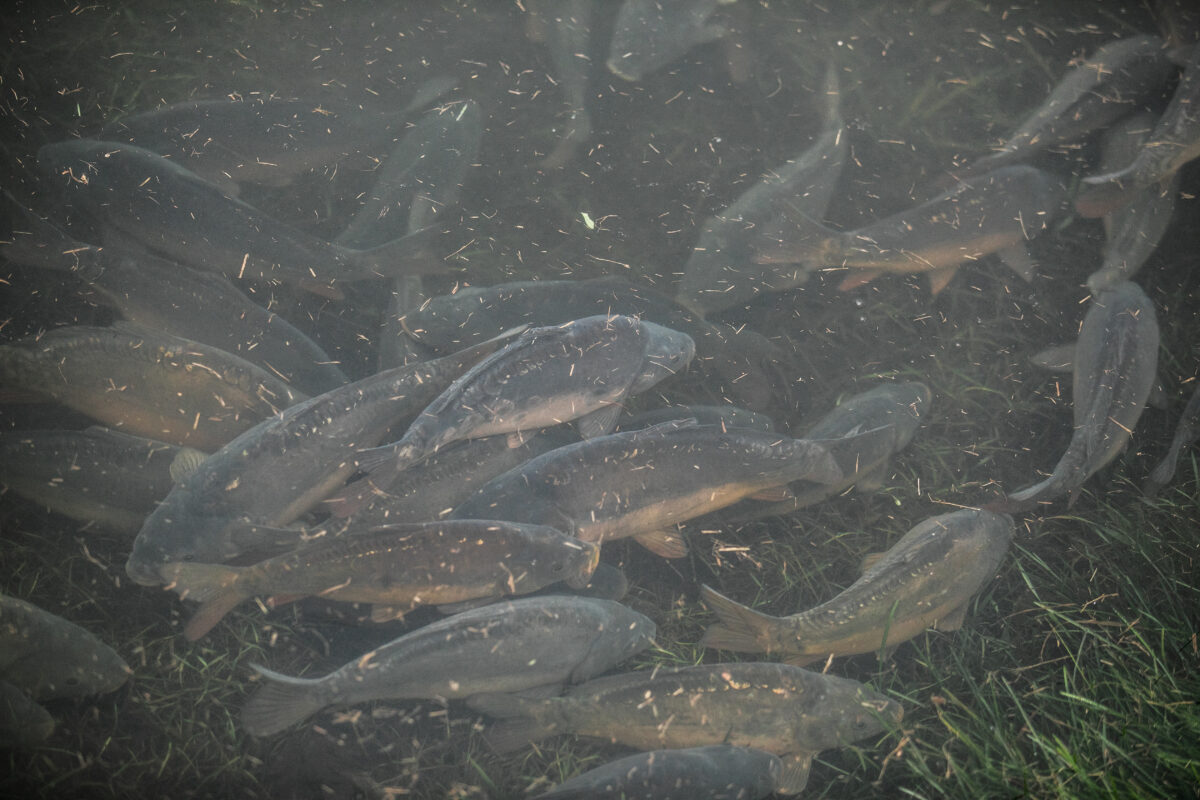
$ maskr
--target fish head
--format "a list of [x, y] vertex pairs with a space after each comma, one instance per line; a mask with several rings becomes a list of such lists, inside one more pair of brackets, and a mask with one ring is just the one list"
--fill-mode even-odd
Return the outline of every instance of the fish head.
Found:
[[691, 362], [696, 352], [695, 342], [690, 335], [657, 324], [644, 321], [640, 323], [645, 341], [643, 356], [642, 370], [631, 386], [629, 394], [636, 394], [681, 371]]
[[[815, 703], [824, 724], [814, 727], [811, 720], [798, 722], [801, 729], [808, 728], [809, 732], [799, 734], [803, 749], [816, 751], [837, 746], [843, 746], [870, 736], [877, 735], [897, 726], [903, 717], [903, 708], [901, 704], [856, 681], [823, 674], [821, 691], [822, 697]], [[807, 714], [813, 714], [811, 707]]]
[[595, 599], [579, 598], [589, 604], [605, 609], [605, 621], [594, 637], [586, 655], [580, 660], [569, 676], [569, 683], [580, 683], [608, 671], [612, 666], [621, 663], [652, 645], [656, 634], [656, 624], [647, 617], [615, 601]]
[[257, 531], [243, 519], [221, 516], [172, 515], [170, 506], [165, 502], [148, 517], [136, 539], [126, 565], [127, 576], [141, 585], [154, 586], [167, 582], [161, 573], [163, 566], [170, 562], [223, 563], [254, 547], [242, 540]]
[[598, 544], [572, 538], [563, 542], [561, 549], [561, 556], [551, 564], [551, 568], [571, 589], [582, 590], [588, 586], [599, 562], [600, 548]]

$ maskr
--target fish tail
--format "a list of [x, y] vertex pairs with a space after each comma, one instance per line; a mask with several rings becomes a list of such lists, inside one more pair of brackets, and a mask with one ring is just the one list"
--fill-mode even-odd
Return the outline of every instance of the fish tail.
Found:
[[360, 268], [374, 272], [385, 277], [396, 277], [401, 275], [434, 274], [446, 272], [449, 268], [445, 262], [436, 255], [434, 247], [436, 239], [440, 232], [436, 226], [428, 226], [386, 243], [369, 249], [347, 251], [352, 261]]
[[774, 230], [760, 237], [754, 244], [754, 262], [761, 264], [798, 264], [811, 268], [820, 267], [823, 254], [834, 237], [833, 231], [790, 203], [782, 200], [779, 204], [778, 213], [785, 223], [782, 231], [773, 226]]
[[189, 641], [194, 641], [205, 635], [228, 613], [249, 596], [239, 584], [238, 578], [245, 569], [214, 564], [180, 562], [165, 566], [160, 573], [168, 582], [166, 588], [173, 590], [183, 599], [193, 600], [202, 604], [185, 625], [184, 634]]
[[244, 707], [242, 713], [242, 724], [246, 731], [256, 737], [268, 736], [283, 730], [305, 719], [325, 706], [316, 688], [322, 683], [322, 679], [309, 679], [287, 676], [257, 665], [252, 665], [256, 672], [267, 681], [259, 691], [251, 697]]
[[702, 647], [742, 652], [770, 652], [773, 635], [779, 618], [757, 612], [722, 595], [704, 584], [701, 588], [701, 598], [705, 604], [719, 619], [719, 623], [708, 628], [701, 641]]

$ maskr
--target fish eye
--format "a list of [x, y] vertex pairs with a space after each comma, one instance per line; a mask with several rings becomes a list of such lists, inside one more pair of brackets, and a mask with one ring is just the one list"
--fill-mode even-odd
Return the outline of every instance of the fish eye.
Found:
[[556, 561], [551, 564], [551, 568], [553, 572], [559, 572], [563, 571], [565, 564], [561, 561]]

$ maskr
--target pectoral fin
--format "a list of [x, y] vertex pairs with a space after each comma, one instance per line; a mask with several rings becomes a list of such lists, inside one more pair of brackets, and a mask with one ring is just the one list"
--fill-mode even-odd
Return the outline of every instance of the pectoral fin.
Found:
[[949, 267], [939, 268], [928, 273], [928, 278], [930, 285], [931, 294], [935, 296], [941, 292], [951, 282], [957, 271], [958, 267], [955, 265]]
[[861, 572], [865, 573], [873, 567], [883, 558], [886, 553], [884, 552], [880, 552], [876, 553], [869, 553], [864, 556], [861, 563]]
[[1027, 250], [1023, 244], [1019, 244], [1000, 250], [997, 254], [1006, 266], [1026, 282], [1031, 282], [1035, 274], [1035, 266]]
[[935, 628], [940, 631], [947, 632], [959, 630], [964, 624], [967, 607], [967, 603], [964, 603], [947, 612], [943, 617], [936, 622]]
[[688, 552], [688, 546], [681, 533], [677, 531], [666, 531], [660, 530], [638, 534], [633, 537], [638, 542], [652, 552], [664, 558], [680, 558], [686, 556]]
[[621, 406], [611, 405], [596, 410], [578, 419], [576, 425], [580, 435], [584, 440], [608, 434], [614, 428], [621, 411]]
[[783, 768], [776, 791], [781, 794], [796, 794], [802, 791], [806, 786], [811, 768], [812, 753], [796, 753], [787, 755], [781, 757]]
[[749, 495], [749, 499], [772, 502], [781, 502], [793, 499], [794, 495], [789, 486], [783, 485], [784, 486], [771, 487], [761, 490]]
[[872, 269], [854, 268], [851, 272], [838, 286], [838, 290], [844, 292], [860, 287], [885, 274], [884, 270]]

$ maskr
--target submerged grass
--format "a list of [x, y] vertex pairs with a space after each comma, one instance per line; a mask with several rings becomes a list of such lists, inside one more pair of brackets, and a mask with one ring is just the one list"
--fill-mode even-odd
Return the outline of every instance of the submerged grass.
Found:
[[[819, 124], [803, 86], [816, 86], [827, 59], [840, 69], [852, 156], [830, 220], [847, 227], [912, 204], [940, 172], [989, 151], [1051, 85], [1068, 61], [1109, 37], [1157, 27], [1141, 10], [996, 9], [984, 3], [842, 4], [826, 10], [807, 4], [758, 4], [762, 59], [752, 92], [731, 86], [711, 47], [639, 85], [594, 81], [595, 99], [617, 109], [576, 165], [556, 173], [513, 167], [514, 157], [552, 150], [554, 117], [561, 111], [545, 58], [505, 40], [520, 35], [517, 12], [463, 1], [386, 11], [219, 2], [169, 15], [152, 2], [8, 11], [13, 38], [2, 76], [14, 99], [2, 116], [6, 185], [30, 187], [37, 145], [164, 102], [259, 91], [366, 102], [372, 93], [401, 98], [433, 64], [455, 72], [493, 118], [461, 219], [460, 257], [472, 272], [430, 282], [441, 292], [462, 279], [482, 285], [507, 278], [592, 276], [611, 268], [668, 286], [704, 217], [733, 200], [747, 181], [801, 151]], [[1183, 398], [1144, 416], [1133, 449], [1091, 480], [1076, 505], [1018, 519], [1018, 536], [996, 579], [973, 600], [962, 631], [926, 633], [890, 652], [838, 659], [827, 668], [888, 692], [906, 706], [900, 729], [817, 758], [806, 796], [881, 798], [1199, 797], [1200, 727], [1200, 473], [1194, 451], [1183, 458], [1174, 485], [1148, 500], [1136, 488], [1168, 440]], [[843, 398], [883, 380], [922, 380], [935, 393], [930, 417], [877, 493], [852, 492], [796, 514], [733, 525], [714, 517], [690, 528], [691, 556], [668, 565], [630, 544], [607, 545], [605, 558], [623, 563], [633, 587], [627, 602], [657, 621], [658, 646], [635, 659], [630, 669], [737, 659], [697, 645], [712, 617], [695, 597], [706, 582], [741, 602], [781, 615], [816, 606], [854, 581], [864, 554], [886, 548], [922, 519], [1020, 488], [1051, 467], [1070, 436], [1070, 380], [1028, 367], [1032, 352], [1074, 337], [1087, 292], [1079, 288], [1098, 258], [1099, 227], [1070, 219], [1034, 247], [1044, 277], [1026, 287], [990, 258], [968, 266], [935, 301], [918, 278], [886, 278], [847, 297], [832, 290], [840, 274], [818, 275], [809, 286], [728, 315], [797, 352], [796, 379], [809, 397], [784, 423], [801, 430]], [[312, 609], [236, 610], [205, 640], [190, 645], [178, 634], [185, 608], [170, 595], [127, 585], [122, 568], [129, 541], [77, 529], [5, 495], [0, 506], [0, 585], [88, 627], [116, 647], [136, 671], [129, 685], [108, 698], [50, 705], [59, 729], [44, 749], [0, 754], [0, 795], [18, 797], [524, 797], [628, 752], [596, 741], [558, 736], [505, 759], [490, 753], [479, 735], [483, 722], [459, 704], [385, 703], [324, 711], [286, 734], [257, 742], [241, 731], [237, 712], [256, 684], [252, 662], [290, 674], [323, 674], [404, 629], [362, 630]], [[1200, 293], [1191, 232], [1162, 245], [1184, 256], [1155, 258], [1140, 278], [1160, 309], [1167, 394], [1194, 379]], [[5, 336], [68, 320], [41, 276], [9, 271]], [[328, 174], [287, 196], [287, 212], [300, 221], [334, 215], [302, 204], [312, 186], [353, 198], [354, 175]], [[372, 309], [322, 310], [354, 337], [373, 338]], [[581, 229], [579, 211], [610, 219], [594, 232]], [[726, 129], [737, 114], [754, 123], [745, 130]], [[5, 408], [6, 427], [28, 419]], [[1180, 218], [1195, 223], [1196, 211], [1184, 202]], [[624, 184], [637, 165], [637, 192]]]

